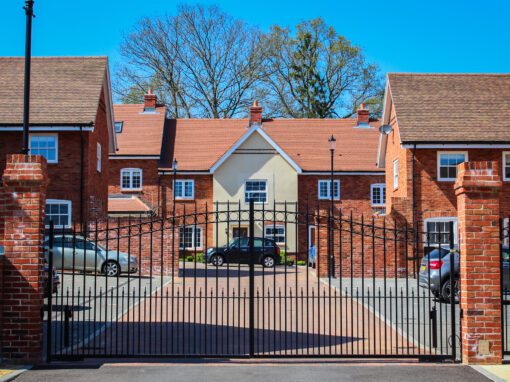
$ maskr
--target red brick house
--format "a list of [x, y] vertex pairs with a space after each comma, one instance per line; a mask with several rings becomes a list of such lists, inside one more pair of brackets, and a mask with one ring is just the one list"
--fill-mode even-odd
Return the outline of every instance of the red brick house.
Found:
[[[108, 59], [104, 57], [32, 57], [30, 130], [29, 143], [30, 153], [42, 155], [48, 160], [49, 185], [47, 195], [47, 219], [53, 218], [57, 227], [69, 228], [75, 223], [80, 223], [106, 215], [109, 168], [108, 154], [115, 152], [116, 146]], [[10, 153], [20, 153], [22, 145], [24, 58], [2, 57], [0, 63], [0, 173], [4, 171], [6, 155]]]
[[[370, 214], [383, 212], [385, 200], [384, 169], [376, 167], [379, 122], [370, 120], [368, 110], [361, 108], [356, 118], [319, 120], [309, 119], [262, 119], [262, 108], [255, 103], [247, 119], [164, 119], [165, 107], [156, 105], [155, 95], [147, 94], [142, 105], [115, 105], [115, 116], [118, 128], [117, 137], [119, 148], [116, 154], [110, 156], [110, 215], [150, 213], [170, 217], [175, 207], [177, 214], [221, 208], [227, 205], [231, 208], [246, 208], [248, 196], [255, 196], [258, 203], [270, 209], [287, 201], [290, 212], [330, 206], [330, 153], [328, 139], [333, 133], [337, 140], [334, 162], [334, 205], [345, 213]], [[258, 235], [287, 237], [288, 252], [307, 251], [303, 247], [312, 227], [305, 227], [299, 232], [283, 232], [283, 224], [275, 230], [262, 225], [256, 229]], [[215, 228], [211, 224], [206, 236], [202, 228], [184, 227], [181, 233], [183, 250], [203, 250], [206, 244], [213, 245]], [[218, 227], [221, 233], [227, 232], [227, 237], [246, 234], [247, 227], [223, 227]], [[145, 211], [140, 211], [140, 202], [146, 205]], [[177, 161], [177, 169], [173, 168], [173, 160]], [[174, 202], [174, 175], [176, 197]], [[300, 240], [296, 249], [297, 235]]]
[[510, 74], [411, 74], [391, 73], [387, 78], [384, 113], [382, 120], [378, 154], [378, 166], [386, 169], [387, 211], [401, 217], [411, 225], [414, 221], [418, 230], [428, 232], [432, 244], [438, 244], [437, 232], [446, 230], [445, 224], [450, 221], [457, 222], [457, 200], [454, 190], [454, 185], [457, 174], [456, 165], [465, 161], [497, 161], [500, 165], [500, 174], [504, 180], [500, 216], [508, 216], [510, 212]]

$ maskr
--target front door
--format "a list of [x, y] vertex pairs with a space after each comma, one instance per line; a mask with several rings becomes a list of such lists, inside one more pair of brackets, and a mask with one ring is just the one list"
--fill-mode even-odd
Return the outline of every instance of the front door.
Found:
[[308, 252], [308, 264], [314, 266], [315, 266], [316, 256], [316, 227], [314, 226], [309, 226], [309, 233], [308, 241], [309, 245]]
[[240, 238], [247, 237], [248, 235], [248, 227], [233, 227], [232, 235], [234, 239], [236, 238]]

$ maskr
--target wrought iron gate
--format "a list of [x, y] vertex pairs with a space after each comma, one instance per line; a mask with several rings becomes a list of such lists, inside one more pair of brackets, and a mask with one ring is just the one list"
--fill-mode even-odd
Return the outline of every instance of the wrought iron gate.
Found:
[[[441, 275], [442, 264], [448, 260], [454, 263], [453, 225], [427, 233], [419, 233], [383, 218], [343, 215], [341, 211], [308, 206], [302, 211], [296, 203], [274, 203], [273, 208], [251, 202], [247, 208], [240, 203], [216, 204], [199, 209], [188, 210], [165, 219], [142, 219], [126, 218], [93, 223], [81, 231], [50, 228], [46, 243], [50, 268], [55, 267], [61, 282], [47, 297], [47, 359], [98, 357], [352, 357], [455, 359], [459, 351], [456, 296], [440, 296], [446, 281], [457, 286], [458, 274]], [[421, 264], [424, 251], [432, 249], [439, 245], [440, 257]], [[431, 283], [434, 273], [441, 281], [437, 297], [433, 289], [420, 287]]]

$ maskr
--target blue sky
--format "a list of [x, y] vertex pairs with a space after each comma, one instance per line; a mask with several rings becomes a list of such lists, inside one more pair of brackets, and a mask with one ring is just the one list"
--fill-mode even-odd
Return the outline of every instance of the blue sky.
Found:
[[[510, 72], [510, 31], [508, 20], [510, 9], [510, 0], [447, 0], [439, 1], [393, 0], [365, 1], [323, 0], [303, 1], [257, 0], [253, 1], [231, 0], [210, 1], [204, 0], [202, 4], [212, 3], [220, 5], [227, 12], [265, 30], [272, 24], [292, 26], [302, 20], [321, 16], [341, 34], [363, 48], [367, 57], [379, 65], [382, 71], [425, 72]], [[176, 5], [183, 1], [159, 0], [141, 1], [127, 0], [35, 0], [35, 13], [33, 37], [33, 54], [38, 56], [57, 55], [109, 55], [113, 66], [119, 59], [118, 47], [122, 36], [142, 17], [176, 13]], [[2, 0], [0, 19], [0, 56], [19, 56], [24, 54], [24, 35], [25, 21], [22, 7], [25, 0]]]

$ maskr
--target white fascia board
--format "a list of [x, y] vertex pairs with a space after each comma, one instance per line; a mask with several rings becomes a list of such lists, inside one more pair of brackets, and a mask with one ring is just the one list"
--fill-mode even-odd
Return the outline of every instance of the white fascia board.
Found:
[[[52, 131], [78, 131], [93, 132], [94, 130], [94, 125], [88, 126], [90, 125], [84, 126], [53, 126], [50, 125], [46, 126], [29, 126], [29, 132]], [[5, 131], [23, 131], [23, 126], [0, 126], [0, 132]]]
[[510, 144], [484, 144], [480, 143], [466, 144], [447, 144], [449, 143], [441, 144], [421, 144], [403, 144], [402, 147], [406, 149], [410, 149], [414, 148], [419, 149], [470, 149], [468, 148], [477, 149], [505, 149], [510, 148]]
[[[176, 175], [212, 175], [211, 172], [205, 171], [178, 171], [177, 170]], [[158, 170], [158, 174], [161, 175], [173, 175], [173, 170], [169, 169], [171, 170]]]
[[[336, 171], [332, 173], [335, 175], [340, 175], [344, 176], [353, 175], [358, 176], [375, 175], [379, 175], [384, 176], [386, 172], [380, 171], [370, 171], [352, 172], [340, 171]], [[316, 172], [303, 172], [299, 175], [313, 175], [317, 176], [326, 175], [330, 175], [331, 173], [330, 171], [318, 171]]]
[[115, 153], [118, 147], [116, 136], [113, 106], [113, 100], [111, 86], [109, 66], [109, 59], [107, 58], [105, 78], [104, 82], [106, 87], [106, 100], [107, 122], [107, 126], [109, 134], [109, 153]]
[[[389, 118], [390, 112], [392, 105], [392, 100], [390, 96], [389, 81], [388, 75], [386, 79], [385, 91], [383, 99], [383, 113], [381, 121], [381, 126], [385, 124], [389, 123]], [[388, 137], [385, 133], [379, 132], [379, 138], [377, 158], [377, 166], [380, 168], [384, 168], [385, 164], [386, 150]]]
[[301, 168], [276, 144], [259, 126], [254, 126], [234, 144], [210, 169], [210, 173], [213, 173], [250, 137], [255, 131], [261, 135], [280, 155], [295, 169], [298, 174], [301, 174], [302, 172]]

